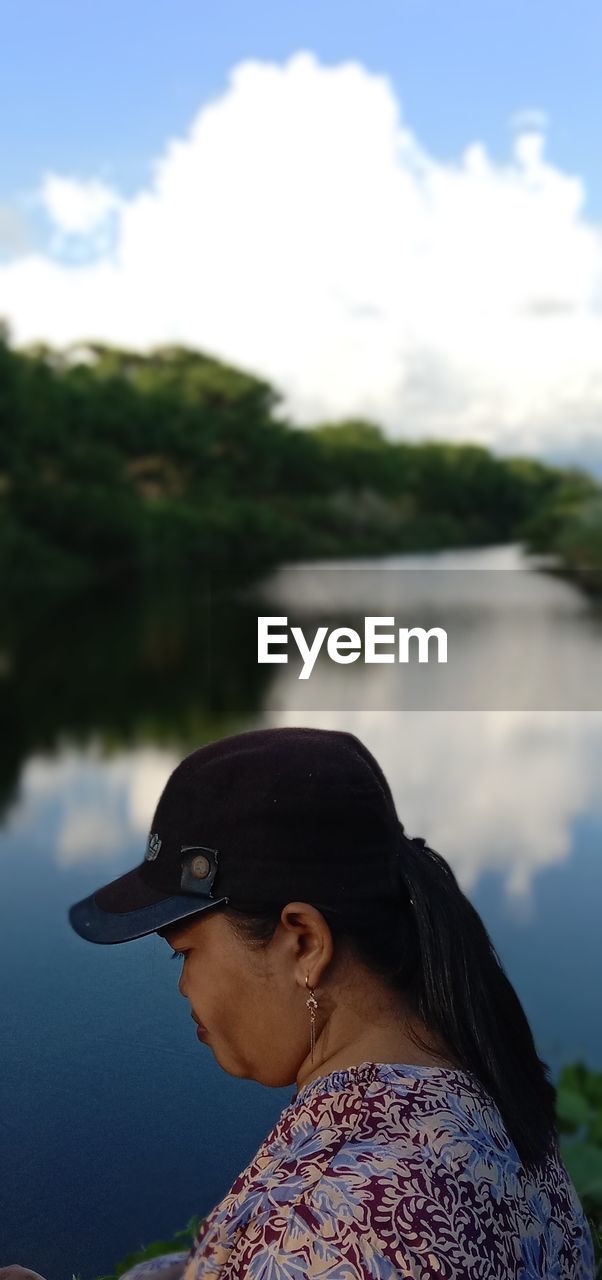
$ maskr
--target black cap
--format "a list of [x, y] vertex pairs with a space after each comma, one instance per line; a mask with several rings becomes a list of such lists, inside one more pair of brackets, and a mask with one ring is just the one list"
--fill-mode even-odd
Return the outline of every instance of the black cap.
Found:
[[169, 778], [155, 810], [143, 863], [70, 908], [69, 921], [80, 936], [95, 943], [118, 943], [141, 937], [217, 905], [276, 905], [295, 900], [359, 905], [368, 898], [389, 898], [397, 883], [394, 858], [400, 829], [390, 789], [376, 760], [355, 736], [346, 732], [307, 728], [278, 728], [252, 731], [221, 739], [195, 750], [178, 765]]

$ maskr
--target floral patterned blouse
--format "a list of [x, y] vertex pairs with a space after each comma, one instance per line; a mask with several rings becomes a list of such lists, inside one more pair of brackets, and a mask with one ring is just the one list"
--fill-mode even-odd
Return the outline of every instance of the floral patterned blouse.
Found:
[[184, 1280], [393, 1280], [397, 1277], [444, 1280], [594, 1280], [592, 1239], [579, 1200], [556, 1148], [535, 1171], [526, 1172], [492, 1100], [472, 1074], [456, 1069], [367, 1062], [311, 1080], [296, 1093], [248, 1167], [238, 1176], [229, 1192], [204, 1220], [190, 1255], [182, 1255]]

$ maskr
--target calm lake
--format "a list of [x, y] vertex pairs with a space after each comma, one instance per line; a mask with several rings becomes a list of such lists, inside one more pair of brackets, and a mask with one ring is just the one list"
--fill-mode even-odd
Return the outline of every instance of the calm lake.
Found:
[[[156, 800], [173, 766], [189, 751], [216, 736], [269, 724], [310, 724], [353, 731], [373, 750], [391, 783], [400, 816], [410, 834], [421, 834], [448, 859], [486, 925], [530, 1019], [540, 1054], [556, 1073], [576, 1057], [602, 1070], [602, 785], [602, 610], [575, 586], [550, 575], [514, 546], [280, 571], [258, 589], [234, 596], [207, 582], [131, 594], [103, 589], [90, 596], [42, 595], [6, 609], [0, 627], [0, 803], [0, 940], [3, 981], [1, 1061], [3, 1184], [0, 1194], [0, 1265], [18, 1261], [52, 1280], [102, 1277], [125, 1253], [183, 1227], [191, 1215], [209, 1211], [253, 1154], [295, 1089], [270, 1090], [226, 1075], [196, 1036], [167, 945], [155, 936], [125, 946], [97, 947], [82, 942], [67, 926], [67, 906], [141, 860]], [[258, 599], [261, 613], [302, 620], [312, 634], [319, 619], [347, 626], [368, 613], [449, 626], [450, 661], [445, 671], [398, 665], [334, 665], [322, 651], [309, 681], [298, 681], [299, 664], [256, 664]], [[412, 612], [401, 618], [395, 595], [401, 574], [411, 585]]]

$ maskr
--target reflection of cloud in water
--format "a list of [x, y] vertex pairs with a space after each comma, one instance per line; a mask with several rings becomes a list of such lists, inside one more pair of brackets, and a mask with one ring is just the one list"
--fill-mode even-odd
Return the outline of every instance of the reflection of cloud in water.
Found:
[[[572, 851], [572, 825], [580, 814], [602, 810], [598, 780], [602, 741], [602, 714], [519, 712], [389, 712], [377, 710], [291, 711], [284, 705], [281, 711], [265, 713], [265, 725], [296, 724], [345, 729], [358, 735], [375, 754], [391, 784], [398, 811], [410, 834], [422, 834], [450, 861], [464, 889], [470, 893], [482, 874], [492, 870], [501, 876], [507, 895], [528, 912], [532, 885], [538, 869], [567, 861]], [[61, 867], [123, 859], [124, 869], [142, 858], [143, 845], [160, 792], [182, 753], [145, 747], [106, 756], [93, 745], [81, 751], [70, 748], [55, 758], [33, 757], [24, 770], [20, 797], [5, 834], [20, 833], [31, 847], [48, 852]]]
[[84, 750], [66, 749], [55, 757], [31, 757], [24, 770], [20, 790], [20, 799], [7, 826], [9, 831], [30, 835], [32, 844], [44, 843], [60, 866], [69, 867], [89, 861], [109, 861], [124, 852], [132, 841], [139, 844], [141, 861], [144, 842], [159, 795], [179, 756], [170, 751], [145, 747], [117, 753], [108, 757], [91, 744]]
[[265, 717], [269, 725], [294, 724], [343, 729], [355, 733], [372, 750], [390, 782], [399, 814], [410, 834], [421, 834], [449, 860], [464, 890], [469, 893], [482, 873], [492, 870], [501, 874], [507, 894], [528, 908], [533, 879], [540, 868], [564, 862], [571, 854], [571, 824], [583, 811], [602, 808], [598, 779], [602, 740], [602, 714], [515, 712], [442, 713], [361, 711], [300, 713], [283, 710]]
[[118, 854], [124, 845], [124, 829], [114, 805], [115, 797], [113, 795], [113, 812], [103, 804], [78, 809], [75, 805], [70, 807], [58, 836], [56, 851], [58, 864], [62, 866], [76, 865], [89, 859], [93, 861], [100, 857], [109, 858]]

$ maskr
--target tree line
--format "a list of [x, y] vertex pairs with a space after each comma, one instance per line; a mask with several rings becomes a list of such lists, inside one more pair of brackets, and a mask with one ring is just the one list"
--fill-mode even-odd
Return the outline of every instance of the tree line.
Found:
[[88, 581], [96, 577], [138, 577], [208, 565], [244, 576], [286, 560], [479, 545], [523, 538], [550, 549], [567, 515], [600, 498], [600, 487], [585, 472], [564, 470], [524, 457], [498, 457], [479, 444], [388, 439], [376, 423], [358, 419], [301, 428], [284, 418], [278, 392], [266, 381], [202, 353], [180, 346], [163, 346], [145, 354], [96, 342], [82, 343], [60, 351], [42, 344], [17, 351], [4, 330], [0, 335], [0, 568], [4, 581]]

